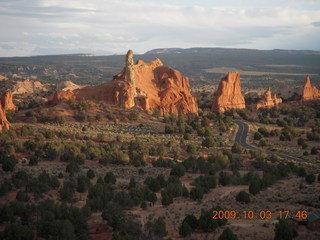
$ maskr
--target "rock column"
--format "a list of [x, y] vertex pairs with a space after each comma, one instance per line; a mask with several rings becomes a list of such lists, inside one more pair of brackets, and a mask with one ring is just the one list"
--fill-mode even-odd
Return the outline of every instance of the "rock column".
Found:
[[130, 50], [127, 52], [126, 59], [126, 77], [128, 82], [131, 86], [135, 88], [135, 82], [134, 65], [133, 52], [134, 51]]
[[306, 80], [302, 93], [302, 101], [316, 100], [320, 100], [320, 90], [319, 90], [314, 86], [311, 83], [309, 75], [308, 77], [307, 75]]

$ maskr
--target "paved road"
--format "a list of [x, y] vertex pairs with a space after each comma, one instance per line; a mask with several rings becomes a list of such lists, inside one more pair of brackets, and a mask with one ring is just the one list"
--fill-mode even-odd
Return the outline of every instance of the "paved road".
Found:
[[[256, 151], [260, 149], [258, 148], [254, 147], [248, 144], [246, 140], [248, 134], [249, 128], [247, 124], [239, 120], [235, 119], [232, 121], [237, 124], [239, 127], [238, 131], [236, 135], [235, 141], [240, 144], [240, 145], [246, 149]], [[304, 159], [299, 158], [291, 156], [284, 154], [274, 152], [266, 150], [268, 151], [264, 151], [269, 154], [273, 154], [278, 156], [284, 159], [293, 161], [302, 162], [309, 162], [314, 164], [318, 166], [320, 166], [320, 164], [318, 163], [311, 162]]]
[[239, 143], [240, 145], [246, 149], [251, 150], [258, 150], [258, 149], [254, 147], [247, 144], [246, 140], [248, 133], [248, 129], [249, 131], [248, 125], [238, 120], [234, 119], [233, 122], [237, 124], [239, 127], [238, 131], [236, 135], [235, 141]]

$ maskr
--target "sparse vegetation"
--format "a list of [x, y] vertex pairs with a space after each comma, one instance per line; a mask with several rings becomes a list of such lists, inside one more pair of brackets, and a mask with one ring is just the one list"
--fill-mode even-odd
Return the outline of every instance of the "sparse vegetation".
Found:
[[[231, 109], [223, 113], [214, 113], [210, 111], [213, 96], [204, 91], [199, 93], [199, 116], [178, 114], [162, 115], [157, 107], [151, 116], [138, 109], [117, 111], [110, 106], [81, 99], [67, 102], [64, 109], [57, 107], [53, 113], [50, 108], [33, 109], [33, 104], [41, 107], [44, 103], [21, 102], [21, 106], [29, 109], [21, 113], [8, 112], [8, 117], [12, 123], [12, 130], [0, 132], [0, 162], [3, 175], [0, 182], [0, 226], [2, 230], [0, 237], [6, 239], [32, 238], [53, 239], [86, 239], [97, 234], [105, 233], [116, 239], [171, 239], [178, 234], [183, 237], [209, 238], [214, 235], [220, 239], [259, 238], [260, 234], [270, 234], [274, 228], [277, 239], [286, 239], [282, 236], [295, 236], [285, 222], [279, 222], [275, 228], [266, 221], [263, 225], [253, 221], [249, 229], [234, 226], [234, 221], [246, 221], [242, 219], [231, 220], [226, 229], [227, 217], [212, 219], [214, 211], [243, 210], [244, 204], [256, 214], [262, 205], [267, 209], [290, 209], [307, 208], [311, 211], [319, 207], [319, 197], [313, 194], [319, 191], [318, 147], [319, 123], [319, 111], [317, 107], [307, 106], [281, 105], [274, 108], [238, 110]], [[245, 120], [249, 126], [248, 144], [264, 151], [250, 151], [234, 141], [236, 129], [233, 118]], [[279, 156], [279, 152], [300, 158], [301, 162], [292, 162]], [[250, 232], [253, 227], [258, 229], [255, 234]], [[212, 206], [212, 202], [223, 206]], [[254, 97], [249, 100], [255, 102]]]

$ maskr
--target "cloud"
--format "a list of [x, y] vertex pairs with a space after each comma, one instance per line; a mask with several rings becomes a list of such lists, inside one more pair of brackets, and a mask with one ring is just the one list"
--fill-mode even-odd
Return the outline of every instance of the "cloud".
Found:
[[316, 27], [320, 27], [320, 21], [318, 22], [312, 22], [312, 25]]
[[12, 50], [15, 48], [9, 44], [3, 43], [0, 44], [0, 49], [7, 50]]
[[[0, 48], [0, 55], [5, 56], [21, 51], [20, 55], [46, 54], [46, 48], [51, 55], [53, 52], [60, 53], [82, 49], [98, 53], [106, 52], [123, 53], [129, 48], [141, 53], [153, 48], [166, 47], [217, 47], [280, 48], [287, 48], [304, 49], [320, 49], [312, 40], [303, 41], [307, 35], [320, 39], [320, 33], [315, 33], [320, 21], [320, 10], [318, 2], [311, 0], [301, 1], [297, 0], [267, 1], [244, 0], [242, 6], [236, 0], [214, 1], [205, 0], [200, 2], [192, 0], [187, 1], [175, 1], [174, 5], [170, 1], [144, 0], [93, 0], [89, 1], [79, 0], [64, 1], [60, 0], [18, 0], [10, 1], [6, 0], [0, 2], [0, 21], [6, 24], [1, 24], [0, 29], [3, 34], [0, 41], [0, 45], [10, 42], [15, 49]], [[287, 47], [282, 42], [291, 43]]]
[[113, 53], [109, 51], [99, 50], [98, 52], [93, 49], [81, 48], [74, 48], [76, 49], [69, 48], [65, 49], [67, 48], [51, 47], [44, 48], [40, 47], [38, 47], [34, 49], [35, 56], [36, 55], [53, 55], [57, 54], [57, 52], [61, 54], [68, 54], [87, 53], [104, 55], [110, 55]]

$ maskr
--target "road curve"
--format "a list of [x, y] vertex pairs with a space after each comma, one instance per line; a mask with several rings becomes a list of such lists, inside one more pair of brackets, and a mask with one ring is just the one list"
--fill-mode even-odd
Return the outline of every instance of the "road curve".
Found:
[[[236, 132], [235, 142], [239, 143], [243, 148], [250, 150], [255, 151], [259, 150], [259, 148], [254, 147], [248, 144], [246, 140], [248, 134], [249, 128], [247, 124], [239, 120], [235, 119], [233, 119], [233, 122], [238, 125], [239, 128], [237, 134]], [[314, 164], [318, 166], [320, 166], [320, 164], [318, 163], [311, 162], [304, 159], [299, 158], [291, 156], [284, 154], [274, 152], [266, 150], [262, 150], [269, 154], [273, 154], [278, 156], [284, 159], [292, 161], [301, 162], [306, 162]]]
[[233, 122], [237, 124], [239, 127], [238, 131], [236, 135], [235, 141], [240, 144], [240, 145], [246, 149], [256, 151], [254, 150], [258, 150], [258, 149], [254, 147], [247, 144], [246, 140], [248, 133], [249, 128], [247, 124], [238, 120], [234, 119]]

